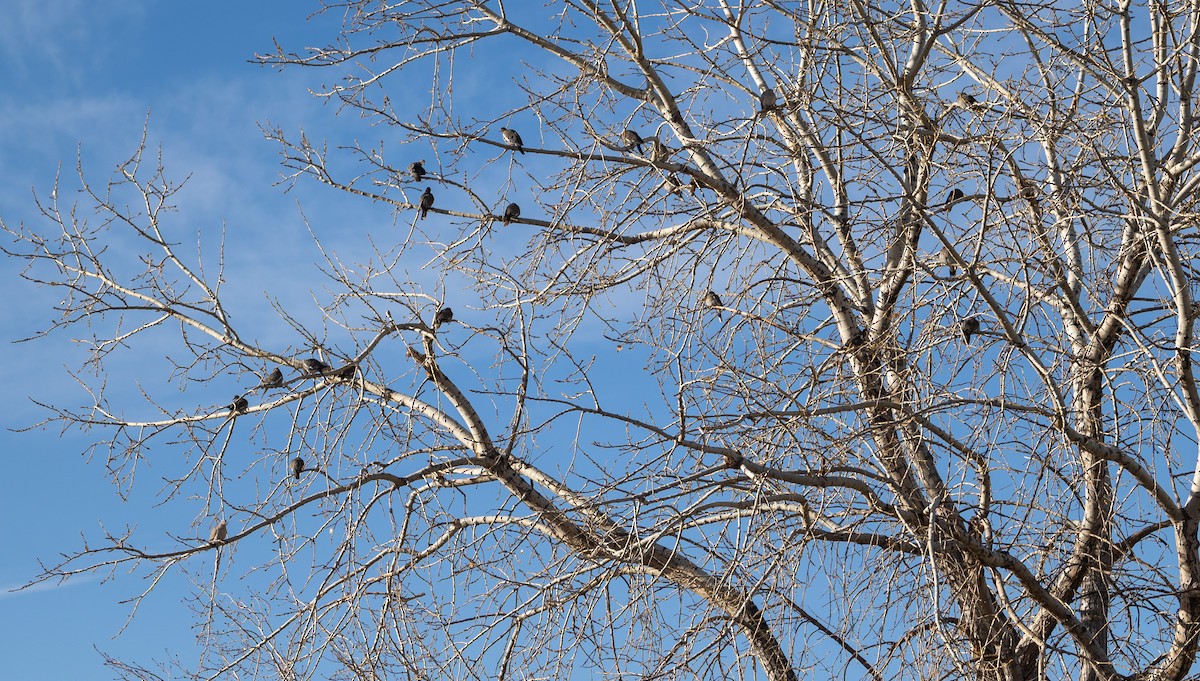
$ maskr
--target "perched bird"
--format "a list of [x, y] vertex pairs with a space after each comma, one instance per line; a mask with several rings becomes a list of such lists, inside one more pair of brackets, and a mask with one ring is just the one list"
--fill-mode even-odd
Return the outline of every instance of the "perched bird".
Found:
[[959, 326], [965, 343], [969, 344], [972, 336], [980, 331], [981, 325], [980, 320], [976, 317], [973, 317], [960, 321]]
[[282, 385], [283, 375], [281, 370], [279, 367], [275, 367], [270, 373], [262, 377], [258, 388], [263, 389], [267, 389], [279, 387]]
[[242, 396], [238, 395], [235, 395], [232, 402], [229, 406], [229, 410], [232, 415], [240, 414], [246, 412], [248, 408], [248, 400]]
[[778, 102], [776, 94], [770, 87], [765, 87], [759, 97], [759, 101], [762, 113], [766, 113], [778, 107]]
[[523, 142], [519, 134], [514, 130], [502, 126], [500, 129], [503, 141], [508, 145], [514, 148], [524, 155]]
[[427, 173], [423, 166], [423, 160], [418, 160], [409, 165], [409, 172], [414, 182], [420, 182]]
[[434, 205], [434, 196], [431, 191], [431, 187], [426, 187], [419, 200], [419, 211], [421, 219], [425, 219], [429, 210]]
[[445, 307], [438, 310], [435, 316], [433, 325], [435, 329], [441, 325], [449, 322], [453, 320], [453, 310], [449, 307]]
[[945, 203], [953, 203], [960, 200], [964, 198], [965, 194], [960, 188], [954, 187], [948, 194]]
[[949, 248], [944, 248], [937, 254], [937, 265], [948, 267], [950, 276], [957, 276], [957, 262], [954, 258]]
[[503, 224], [508, 225], [514, 220], [520, 218], [521, 210], [518, 204], [514, 203], [509, 203], [505, 210], [502, 219]]
[[291, 461], [291, 470], [296, 480], [299, 480], [304, 469], [305, 462], [301, 457], [297, 456]]
[[357, 370], [357, 365], [351, 363], [341, 368], [334, 374], [336, 378], [348, 380], [353, 378]]
[[304, 359], [302, 363], [305, 371], [310, 374], [319, 374], [329, 370], [330, 366], [318, 359], [314, 358]]
[[[718, 308], [724, 306], [719, 296], [714, 291], [710, 290], [705, 293], [703, 300], [703, 304], [709, 308]], [[720, 309], [716, 311], [719, 320], [721, 317]]]
[[664, 162], [670, 155], [670, 149], [655, 136], [649, 140], [650, 148], [650, 158], [652, 162], [657, 163]]
[[209, 543], [217, 543], [225, 541], [228, 534], [226, 521], [222, 519], [210, 530]]
[[636, 148], [640, 155], [643, 151], [643, 138], [635, 131], [627, 128], [621, 135], [621, 142], [626, 150], [637, 147]]
[[964, 91], [959, 93], [955, 102], [960, 106], [967, 109], [973, 109], [978, 103], [976, 98]]

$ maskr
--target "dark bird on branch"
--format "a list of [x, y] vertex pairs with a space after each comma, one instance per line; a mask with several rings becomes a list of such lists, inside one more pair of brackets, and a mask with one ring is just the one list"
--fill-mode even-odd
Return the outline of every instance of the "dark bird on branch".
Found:
[[298, 456], [291, 461], [291, 470], [296, 480], [299, 480], [304, 469], [304, 460]]
[[518, 204], [514, 203], [509, 203], [505, 210], [502, 219], [503, 224], [507, 225], [520, 217], [521, 210]]
[[965, 92], [960, 92], [957, 97], [956, 102], [961, 107], [972, 111], [978, 104], [976, 98]]
[[635, 131], [627, 128], [621, 135], [621, 142], [624, 149], [628, 150], [635, 147], [640, 155], [643, 151], [643, 138]]
[[321, 374], [330, 369], [329, 365], [316, 358], [311, 358], [303, 360], [302, 365], [306, 373], [311, 374]]
[[502, 126], [500, 129], [503, 141], [509, 146], [514, 148], [521, 153], [524, 154], [523, 142], [519, 134], [514, 130]]
[[449, 307], [445, 307], [440, 309], [439, 309], [435, 315], [433, 327], [435, 329], [444, 324], [453, 320], [453, 310]]
[[338, 370], [334, 375], [337, 378], [347, 380], [354, 378], [357, 369], [357, 365], [350, 363]]
[[423, 160], [418, 160], [409, 165], [409, 172], [414, 182], [420, 182], [427, 173], [423, 165]]
[[282, 385], [283, 377], [282, 371], [279, 367], [275, 367], [270, 373], [262, 377], [258, 388], [263, 389], [267, 389], [280, 387]]
[[210, 530], [209, 543], [219, 543], [225, 541], [228, 535], [226, 521], [222, 519]]
[[239, 395], [235, 395], [232, 402], [229, 406], [229, 410], [232, 415], [237, 415], [246, 412], [248, 408], [248, 400], [242, 396]]
[[950, 204], [963, 199], [965, 195], [963, 191], [959, 188], [955, 187], [949, 191], [945, 203]]
[[419, 215], [421, 219], [425, 219], [429, 210], [434, 205], [434, 196], [431, 191], [431, 187], [426, 187], [419, 200]]
[[960, 321], [960, 330], [966, 344], [970, 344], [972, 336], [980, 331], [981, 323], [977, 317], [973, 317]]

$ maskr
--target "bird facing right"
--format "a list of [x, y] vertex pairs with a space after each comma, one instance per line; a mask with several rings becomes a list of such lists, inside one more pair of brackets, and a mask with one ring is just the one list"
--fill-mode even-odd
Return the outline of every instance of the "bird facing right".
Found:
[[519, 134], [514, 130], [501, 126], [500, 131], [504, 142], [511, 147], [515, 148], [519, 152], [524, 154], [523, 142]]
[[627, 128], [621, 135], [621, 142], [625, 150], [636, 148], [637, 151], [640, 155], [643, 151], [643, 138], [635, 131]]
[[304, 470], [305, 464], [304, 460], [298, 456], [292, 460], [291, 466], [292, 472], [296, 480], [299, 480]]
[[423, 166], [423, 160], [418, 160], [409, 165], [409, 172], [414, 182], [420, 182], [427, 173]]
[[277, 388], [281, 386], [283, 377], [281, 369], [279, 367], [275, 367], [272, 371], [263, 377], [260, 382], [258, 388], [263, 389]]
[[453, 320], [453, 310], [449, 307], [445, 307], [438, 310], [435, 316], [433, 325], [435, 329], [440, 326]]

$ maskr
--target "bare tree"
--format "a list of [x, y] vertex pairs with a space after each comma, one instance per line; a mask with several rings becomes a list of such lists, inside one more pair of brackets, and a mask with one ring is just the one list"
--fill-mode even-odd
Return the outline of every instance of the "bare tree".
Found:
[[[138, 154], [90, 198], [104, 217], [99, 230], [49, 201], [44, 223], [13, 230], [30, 279], [65, 291], [58, 331], [93, 340], [93, 407], [51, 415], [68, 424], [105, 427], [108, 464], [126, 484], [151, 443], [190, 452], [163, 492], [165, 504], [206, 504], [192, 538], [152, 552], [149, 539], [109, 535], [46, 570], [45, 579], [127, 565], [158, 577], [232, 550], [256, 565], [241, 582], [197, 571], [207, 648], [195, 676], [386, 678], [769, 678], [1183, 679], [1194, 666], [1199, 636], [1200, 400], [1192, 359], [1199, 148], [1193, 142], [1200, 5], [1177, 3], [870, 4], [714, 1], [686, 3], [344, 2], [324, 7], [345, 14], [343, 31], [327, 48], [262, 55], [264, 65], [329, 69], [339, 80], [322, 95], [390, 131], [388, 144], [328, 150], [313, 134], [273, 129], [292, 182], [317, 181], [396, 208], [400, 223], [368, 263], [325, 262], [333, 287], [319, 323], [280, 308], [296, 332], [291, 346], [267, 347], [226, 312], [220, 274], [177, 247], [166, 211], [177, 186]], [[214, 395], [181, 406], [147, 393], [145, 405], [110, 408], [102, 372], [110, 353], [169, 337], [179, 341], [178, 374], [197, 381], [237, 375], [247, 391], [263, 384], [242, 409]], [[512, 72], [484, 98], [455, 85], [484, 58]], [[454, 300], [403, 273], [410, 262], [429, 263]], [[133, 234], [139, 257], [114, 264], [106, 243]], [[263, 455], [233, 463], [231, 443], [251, 442]], [[226, 538], [200, 540], [218, 517], [229, 523]], [[79, 333], [104, 318], [107, 336]]]

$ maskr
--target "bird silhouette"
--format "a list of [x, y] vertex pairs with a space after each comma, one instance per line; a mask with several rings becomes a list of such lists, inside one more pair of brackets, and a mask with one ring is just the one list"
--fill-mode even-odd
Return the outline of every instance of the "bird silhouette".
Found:
[[297, 456], [291, 461], [291, 470], [296, 480], [299, 480], [304, 469], [305, 463], [301, 457]]
[[963, 199], [965, 195], [963, 191], [959, 188], [955, 187], [949, 191], [946, 198], [945, 203], [950, 204]]
[[357, 370], [357, 365], [350, 363], [338, 370], [334, 375], [337, 378], [347, 380], [353, 379]]
[[302, 365], [306, 373], [311, 374], [320, 374], [330, 369], [329, 365], [316, 358], [310, 358], [303, 360]]
[[435, 329], [440, 326], [453, 320], [453, 310], [449, 307], [445, 307], [438, 310], [435, 316], [433, 325]]
[[423, 165], [423, 160], [419, 160], [410, 164], [409, 168], [409, 172], [414, 182], [420, 182], [427, 173]]
[[425, 219], [429, 210], [434, 205], [434, 196], [431, 191], [431, 187], [426, 187], [419, 200], [419, 215], [421, 219]]
[[759, 101], [761, 110], [764, 114], [778, 107], [778, 102], [776, 94], [770, 87], [766, 87], [761, 93], [759, 97]]
[[643, 152], [643, 138], [635, 131], [627, 128], [621, 135], [621, 142], [625, 150], [636, 148], [639, 154]]
[[248, 408], [248, 400], [244, 397], [239, 395], [235, 395], [232, 402], [229, 406], [230, 415], [237, 415], [246, 412]]
[[948, 267], [950, 276], [957, 276], [957, 263], [952, 254], [950, 249], [947, 247], [939, 251], [937, 258], [937, 265]]
[[219, 543], [225, 541], [228, 535], [226, 521], [222, 519], [210, 530], [209, 543]]
[[519, 134], [514, 130], [502, 126], [500, 129], [503, 141], [509, 146], [514, 148], [521, 153], [524, 154], [523, 142]]
[[960, 321], [960, 330], [966, 344], [970, 344], [972, 336], [980, 331], [981, 323], [977, 317], [973, 317]]
[[508, 225], [514, 220], [520, 218], [521, 210], [518, 204], [514, 203], [509, 203], [505, 210], [502, 219], [503, 224]]
[[279, 367], [275, 367], [270, 373], [262, 377], [258, 388], [263, 389], [267, 389], [279, 387], [282, 385], [283, 375], [281, 370]]
[[956, 99], [956, 103], [960, 106], [966, 109], [972, 109], [976, 107], [978, 103], [975, 97], [965, 92], [960, 92]]

